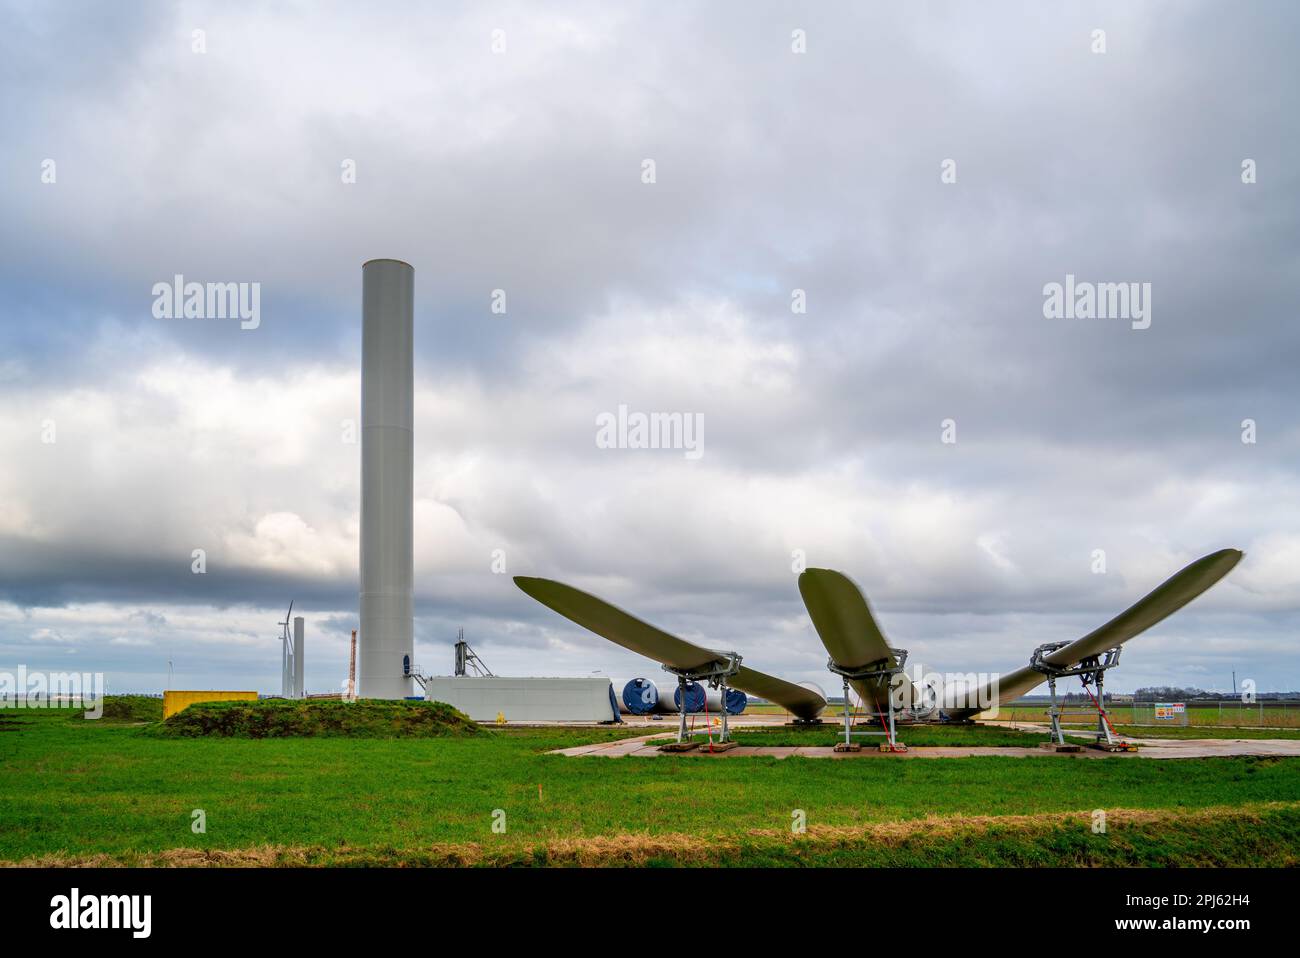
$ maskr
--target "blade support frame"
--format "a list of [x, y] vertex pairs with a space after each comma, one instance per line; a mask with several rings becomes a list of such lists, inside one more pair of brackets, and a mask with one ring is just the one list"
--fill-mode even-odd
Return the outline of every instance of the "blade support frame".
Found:
[[891, 649], [892, 656], [896, 663], [893, 667], [888, 665], [889, 659], [883, 658], [856, 668], [848, 668], [839, 666], [833, 658], [828, 659], [827, 666], [828, 670], [848, 680], [863, 680], [885, 676], [889, 676], [904, 673], [908, 652], [904, 649]]
[[[904, 673], [908, 653], [906, 649], [891, 648], [891, 658], [882, 658], [863, 666], [852, 668], [839, 666], [831, 657], [827, 662], [828, 671], [841, 676], [843, 692], [844, 742], [835, 748], [844, 751], [855, 751], [861, 748], [852, 742], [852, 736], [885, 736], [889, 751], [902, 751], [896, 740], [895, 709], [893, 705], [892, 692], [894, 677]], [[850, 704], [850, 682], [886, 678], [890, 691], [885, 695], [888, 706], [887, 714], [881, 711], [875, 702], [875, 716], [881, 720], [882, 731], [866, 730], [853, 731]], [[888, 665], [892, 658], [894, 665]]]
[[703, 665], [691, 667], [678, 667], [661, 663], [661, 669], [676, 676], [678, 680], [679, 714], [678, 744], [685, 742], [692, 736], [708, 736], [710, 731], [687, 732], [687, 687], [690, 682], [705, 683], [711, 688], [720, 689], [723, 703], [722, 714], [722, 728], [719, 742], [724, 743], [730, 741], [728, 715], [726, 707], [727, 679], [741, 672], [742, 657], [739, 653], [707, 650], [720, 657]]
[[1058, 704], [1056, 682], [1058, 678], [1078, 676], [1086, 693], [1089, 685], [1095, 681], [1097, 689], [1095, 712], [1098, 724], [1096, 733], [1098, 743], [1104, 740], [1107, 746], [1115, 748], [1126, 745], [1117, 737], [1104, 704], [1104, 675], [1107, 670], [1118, 665], [1122, 651], [1122, 644], [1083, 658], [1077, 663], [1067, 666], [1047, 662], [1045, 657], [1071, 644], [1069, 641], [1041, 644], [1031, 656], [1030, 667], [1046, 676], [1049, 688], [1050, 701], [1049, 714], [1053, 742], [1059, 747], [1066, 745], [1060, 719], [1069, 715], [1094, 715], [1093, 710], [1069, 709]]
[[1033, 669], [1051, 678], [1078, 676], [1084, 677], [1084, 684], [1088, 684], [1087, 677], [1100, 674], [1118, 665], [1123, 647], [1119, 645], [1094, 655], [1084, 657], [1077, 664], [1070, 666], [1056, 665], [1046, 661], [1046, 656], [1071, 644], [1070, 642], [1055, 642], [1040, 645], [1031, 656], [1029, 665]]

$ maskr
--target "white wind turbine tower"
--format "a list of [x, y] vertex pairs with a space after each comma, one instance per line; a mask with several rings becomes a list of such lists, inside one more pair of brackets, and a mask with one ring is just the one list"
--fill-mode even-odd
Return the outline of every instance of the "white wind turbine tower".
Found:
[[[304, 623], [303, 617], [292, 617], [293, 601], [292, 599], [285, 620], [279, 623], [282, 627], [282, 695], [286, 698], [304, 698], [304, 676], [305, 656]], [[291, 621], [293, 626], [292, 634], [289, 628]]]

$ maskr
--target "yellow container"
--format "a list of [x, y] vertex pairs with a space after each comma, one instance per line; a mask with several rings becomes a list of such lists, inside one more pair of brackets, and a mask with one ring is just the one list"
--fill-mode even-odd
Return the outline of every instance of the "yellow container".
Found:
[[193, 704], [203, 702], [228, 701], [257, 701], [257, 691], [173, 691], [169, 690], [164, 692], [164, 720]]

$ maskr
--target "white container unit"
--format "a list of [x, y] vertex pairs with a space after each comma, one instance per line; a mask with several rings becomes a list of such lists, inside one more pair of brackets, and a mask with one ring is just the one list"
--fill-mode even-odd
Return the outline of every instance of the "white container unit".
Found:
[[426, 679], [425, 700], [445, 702], [478, 722], [493, 723], [501, 716], [507, 722], [617, 722], [619, 717], [610, 679], [597, 677], [567, 678], [440, 676]]

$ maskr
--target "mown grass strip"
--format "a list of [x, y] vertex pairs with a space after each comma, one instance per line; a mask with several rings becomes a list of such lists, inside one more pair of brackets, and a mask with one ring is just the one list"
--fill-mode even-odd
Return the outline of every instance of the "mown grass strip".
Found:
[[[1033, 747], [1049, 740], [1048, 734], [997, 726], [955, 725], [899, 725], [896, 731], [897, 740], [911, 747], [945, 746], [964, 747], [968, 746]], [[767, 746], [832, 746], [843, 740], [843, 727], [826, 724], [815, 728], [738, 728], [733, 730], [733, 738], [742, 745]], [[866, 747], [874, 747], [885, 740], [882, 736], [854, 736], [853, 741]], [[878, 727], [855, 725], [853, 731], [877, 731]]]
[[578, 866], [583, 867], [728, 866], [982, 867], [1139, 866], [1220, 867], [1290, 867], [1300, 864], [1300, 802], [1213, 807], [1194, 810], [1107, 809], [1104, 834], [1096, 831], [1094, 811], [1004, 816], [951, 816], [853, 826], [811, 826], [802, 834], [757, 829], [734, 835], [660, 834], [637, 833], [558, 839], [534, 843], [510, 841], [435, 844], [425, 848], [370, 848], [269, 845], [231, 850], [179, 848], [159, 852], [82, 855], [49, 854], [0, 863], [2, 867], [308, 867], [337, 866], [428, 867]]

